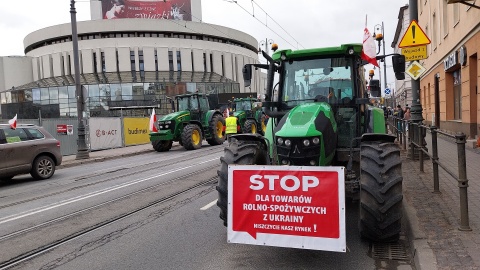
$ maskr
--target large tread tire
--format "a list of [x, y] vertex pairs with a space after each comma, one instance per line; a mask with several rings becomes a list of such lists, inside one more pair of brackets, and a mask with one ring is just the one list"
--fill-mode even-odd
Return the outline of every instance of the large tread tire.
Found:
[[152, 144], [153, 148], [158, 152], [163, 152], [168, 151], [171, 149], [173, 142], [169, 140], [156, 140], [158, 141], [153, 141]]
[[376, 242], [394, 242], [398, 241], [401, 230], [402, 208], [403, 195], [402, 190], [402, 182], [403, 180], [401, 166], [400, 149], [395, 143], [387, 142], [364, 142], [361, 144], [360, 177], [360, 215], [359, 228], [361, 236], [366, 239]]
[[202, 136], [202, 132], [199, 126], [195, 124], [188, 124], [183, 130], [181, 137], [183, 145], [186, 150], [196, 150], [200, 148], [201, 148], [202, 144], [203, 137]]
[[56, 167], [55, 163], [51, 157], [45, 155], [41, 155], [36, 158], [33, 163], [32, 166], [30, 173], [33, 178], [37, 180], [42, 180], [47, 179], [53, 176]]
[[250, 120], [246, 120], [243, 129], [243, 133], [251, 134], [255, 134], [259, 131], [258, 130], [257, 124], [255, 120], [249, 119]]
[[220, 115], [215, 115], [212, 119], [209, 124], [209, 131], [212, 137], [207, 140], [208, 143], [213, 146], [223, 144], [225, 140], [225, 133], [223, 129], [225, 126], [225, 122], [224, 118]]
[[218, 196], [217, 205], [220, 209], [220, 217], [223, 221], [225, 226], [227, 226], [228, 193], [228, 165], [232, 164], [245, 165], [268, 165], [267, 151], [263, 148], [259, 142], [249, 141], [239, 141], [233, 138], [229, 145], [224, 150], [224, 156], [220, 158], [221, 164], [220, 168], [217, 172], [219, 179], [217, 186]]

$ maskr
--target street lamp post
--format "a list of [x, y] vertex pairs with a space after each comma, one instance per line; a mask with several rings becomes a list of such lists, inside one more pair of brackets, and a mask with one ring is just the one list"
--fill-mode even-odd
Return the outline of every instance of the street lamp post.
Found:
[[260, 45], [259, 52], [261, 52], [261, 46], [265, 46], [265, 51], [268, 55], [269, 53], [269, 49], [268, 45], [271, 45], [271, 47], [273, 51], [277, 50], [278, 46], [276, 45], [272, 39], [270, 39], [266, 38], [264, 42], [264, 40], [260, 41]]
[[78, 55], [78, 39], [76, 19], [75, 0], [71, 0], [71, 7], [70, 11], [71, 15], [72, 39], [73, 49], [74, 63], [75, 81], [77, 104], [78, 130], [77, 150], [76, 159], [89, 159], [89, 150], [86, 144], [86, 137], [85, 126], [83, 120], [84, 104], [84, 100], [82, 88], [80, 80], [79, 53]]
[[[385, 55], [385, 45], [384, 28], [384, 24], [382, 21], [382, 25], [378, 24], [374, 26], [375, 31], [374, 29], [373, 37], [377, 40], [379, 49], [377, 53], [378, 55], [380, 52], [381, 41], [383, 44], [383, 55]], [[384, 72], [384, 89], [388, 88], [387, 87], [387, 79], [386, 62], [386, 58], [384, 58], [380, 61], [383, 61]]]

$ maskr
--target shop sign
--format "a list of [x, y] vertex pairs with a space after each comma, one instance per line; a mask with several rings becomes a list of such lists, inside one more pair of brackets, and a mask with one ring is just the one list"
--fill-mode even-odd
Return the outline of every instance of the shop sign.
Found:
[[447, 70], [455, 66], [458, 62], [457, 52], [455, 51], [444, 59], [444, 70]]

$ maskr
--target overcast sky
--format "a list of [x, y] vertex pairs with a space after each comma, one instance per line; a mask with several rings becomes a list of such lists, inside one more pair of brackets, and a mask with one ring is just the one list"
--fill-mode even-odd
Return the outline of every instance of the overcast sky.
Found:
[[[408, 0], [265, 0], [237, 0], [235, 4], [230, 0], [202, 0], [202, 16], [204, 22], [230, 27], [248, 33], [258, 40], [272, 39], [281, 48], [304, 48], [334, 46], [344, 43], [361, 43], [365, 24], [365, 17], [368, 16], [367, 26], [373, 34], [374, 26], [383, 22], [385, 26], [386, 48], [386, 53], [392, 53], [390, 45], [393, 39], [400, 7], [408, 4]], [[23, 40], [25, 36], [36, 30], [53, 25], [70, 22], [70, 0], [30, 0], [10, 1], [2, 0], [2, 6], [0, 10], [0, 34], [3, 38], [0, 44], [0, 56], [17, 55], [23, 55]], [[90, 20], [90, 5], [88, 0], [76, 0], [77, 21]], [[394, 79], [392, 75], [387, 74], [387, 83], [393, 83]], [[387, 69], [389, 69], [390, 62], [387, 62]], [[262, 9], [266, 11], [268, 15]]]

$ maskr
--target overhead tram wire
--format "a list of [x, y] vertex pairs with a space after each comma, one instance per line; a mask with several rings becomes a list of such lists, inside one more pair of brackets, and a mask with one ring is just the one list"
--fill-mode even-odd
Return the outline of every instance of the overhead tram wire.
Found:
[[[289, 34], [289, 32], [284, 29], [276, 20], [272, 17], [257, 3], [253, 0], [251, 1], [256, 4], [270, 19], [274, 22], [289, 36], [299, 45], [303, 48], [305, 49], [305, 47], [296, 40], [293, 36]], [[297, 48], [298, 50], [298, 45]]]
[[243, 7], [244, 6], [239, 5], [237, 1], [236, 1], [232, 3], [234, 3], [236, 4], [246, 12], [267, 28], [274, 33], [280, 38], [282, 39], [287, 43], [293, 47], [291, 48], [298, 48], [298, 46], [293, 45], [288, 41], [271, 28], [266, 24], [259, 20], [255, 15], [251, 13]]

